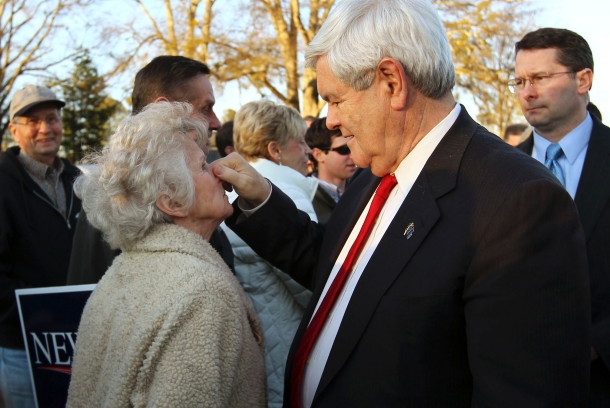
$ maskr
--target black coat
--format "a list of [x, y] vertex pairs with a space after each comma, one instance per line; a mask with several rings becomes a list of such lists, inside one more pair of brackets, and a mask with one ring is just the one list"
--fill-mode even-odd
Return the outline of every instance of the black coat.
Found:
[[[598, 399], [602, 402], [598, 406], [610, 407], [610, 128], [604, 125], [596, 118], [592, 116], [594, 123], [581, 175], [574, 200], [578, 209], [585, 235], [590, 277], [592, 325], [591, 336], [592, 344], [600, 356], [600, 360], [593, 362], [591, 374], [591, 388], [592, 400]], [[533, 150], [534, 138], [530, 137], [517, 147], [531, 156]]]
[[330, 217], [336, 205], [336, 203], [332, 197], [319, 185], [318, 186], [312, 204], [317, 217], [319, 223], [326, 223]]
[[[352, 296], [332, 348], [313, 401], [313, 407], [480, 407], [583, 406], [588, 401], [590, 306], [584, 237], [572, 199], [544, 166], [498, 139], [473, 121], [462, 106], [462, 113], [430, 157], [364, 270]], [[292, 359], [318, 301], [337, 256], [380, 180], [365, 169], [342, 197], [325, 227], [311, 222], [275, 187], [266, 205], [238, 223], [239, 209], [225, 222], [259, 254], [314, 291], [291, 349], [286, 369], [285, 406], [290, 399]], [[415, 228], [410, 239], [403, 231], [412, 222]]]
[[0, 154], [0, 347], [24, 349], [24, 346], [14, 293], [15, 289], [65, 285], [73, 239], [74, 229], [81, 207], [81, 202], [73, 191], [73, 181], [80, 173], [78, 169], [63, 158], [64, 170], [61, 175], [66, 197], [67, 219], [60, 213], [46, 194], [28, 174], [17, 158], [19, 147], [13, 147]]

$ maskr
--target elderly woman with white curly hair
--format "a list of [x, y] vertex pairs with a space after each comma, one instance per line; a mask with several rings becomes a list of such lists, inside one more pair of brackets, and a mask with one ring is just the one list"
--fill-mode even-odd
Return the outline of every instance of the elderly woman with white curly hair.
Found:
[[266, 405], [266, 385], [261, 328], [257, 316], [235, 277], [208, 241], [211, 234], [232, 211], [221, 182], [210, 172], [202, 148], [208, 137], [206, 126], [199, 118], [191, 118], [192, 110], [190, 104], [162, 102], [150, 105], [142, 112], [123, 121], [102, 152], [94, 158], [95, 170], [76, 179], [75, 187], [92, 224], [101, 230], [111, 246], [122, 250], [100, 282], [86, 305], [79, 328], [67, 407], [129, 407], [162, 406], [250, 407]]

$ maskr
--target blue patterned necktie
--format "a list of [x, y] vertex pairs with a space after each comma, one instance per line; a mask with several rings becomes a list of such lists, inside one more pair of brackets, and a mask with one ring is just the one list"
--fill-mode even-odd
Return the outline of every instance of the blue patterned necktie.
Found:
[[544, 164], [557, 178], [565, 188], [565, 180], [563, 171], [559, 164], [557, 160], [564, 154], [561, 146], [557, 143], [553, 143], [548, 146], [546, 153], [546, 158]]

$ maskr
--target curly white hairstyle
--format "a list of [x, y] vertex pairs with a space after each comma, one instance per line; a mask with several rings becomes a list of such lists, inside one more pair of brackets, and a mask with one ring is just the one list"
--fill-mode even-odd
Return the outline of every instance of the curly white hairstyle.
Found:
[[94, 153], [86, 159], [94, 165], [89, 172], [78, 177], [74, 185], [75, 192], [81, 199], [89, 220], [93, 226], [101, 230], [105, 238], [112, 248], [126, 248], [146, 235], [155, 224], [172, 222], [172, 218], [161, 211], [156, 205], [157, 198], [164, 194], [184, 208], [189, 209], [194, 203], [194, 185], [191, 173], [187, 165], [188, 154], [185, 141], [192, 139], [203, 149], [208, 139], [207, 123], [198, 118], [191, 117], [193, 108], [189, 103], [173, 102], [159, 102], [148, 105], [143, 111], [122, 121], [101, 153]]
[[369, 88], [373, 81], [376, 67], [383, 58], [388, 57], [400, 61], [416, 89], [426, 96], [438, 100], [452, 90], [455, 84], [455, 69], [452, 61], [450, 48], [442, 22], [431, 0], [344, 0], [334, 8], [310, 44], [305, 56], [307, 68], [315, 68], [318, 58], [326, 55], [330, 70], [338, 81], [358, 91]]

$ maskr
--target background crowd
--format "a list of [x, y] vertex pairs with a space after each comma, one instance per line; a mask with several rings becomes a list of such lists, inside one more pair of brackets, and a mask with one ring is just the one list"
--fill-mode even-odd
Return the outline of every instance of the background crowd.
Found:
[[67, 406], [321, 406], [610, 406], [610, 132], [589, 97], [594, 77], [593, 55], [585, 39], [570, 30], [545, 28], [530, 32], [515, 44], [515, 70], [505, 89], [515, 94], [527, 123], [509, 125], [500, 139], [476, 123], [453, 97], [455, 70], [444, 28], [433, 5], [425, 0], [345, 0], [335, 7], [307, 50], [306, 67], [317, 70], [317, 88], [328, 105], [327, 118], [302, 117], [295, 108], [265, 100], [247, 103], [224, 125], [216, 117], [210, 67], [189, 57], [161, 56], [154, 58], [136, 74], [132, 93], [133, 113], [119, 124], [104, 149], [91, 155], [80, 169], [58, 154], [63, 135], [61, 111], [65, 104], [49, 87], [28, 84], [11, 97], [9, 129], [17, 145], [0, 154], [0, 388], [5, 407], [33, 407], [32, 388], [14, 293], [15, 289], [98, 283], [82, 315]]

